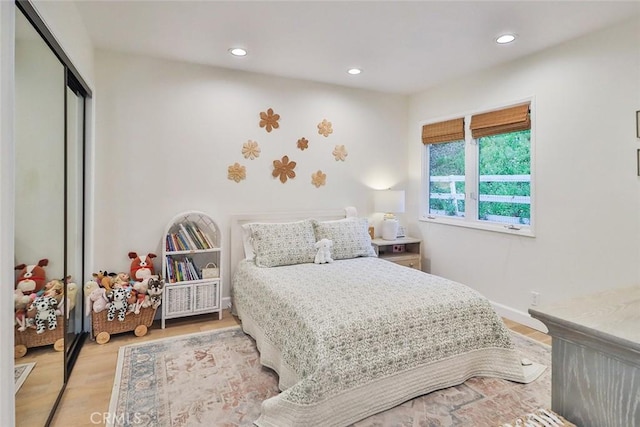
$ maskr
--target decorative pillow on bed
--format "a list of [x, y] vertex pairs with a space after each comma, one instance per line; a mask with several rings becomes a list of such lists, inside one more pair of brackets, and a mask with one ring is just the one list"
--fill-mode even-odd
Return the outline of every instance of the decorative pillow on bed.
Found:
[[365, 218], [357, 218], [353, 217], [334, 221], [313, 221], [316, 241], [325, 238], [333, 241], [333, 247], [331, 250], [332, 259], [336, 260], [363, 257], [376, 256], [375, 252], [371, 244], [371, 239], [368, 230], [368, 220]]
[[253, 246], [253, 242], [251, 236], [251, 232], [250, 225], [253, 223], [249, 223], [241, 225], [242, 230], [243, 248], [245, 256], [245, 259], [250, 260], [255, 260], [255, 254]]
[[303, 220], [303, 221], [283, 223], [257, 223], [247, 224], [250, 230], [256, 265], [263, 267], [271, 267], [307, 263], [313, 263], [316, 254], [314, 229], [311, 220]]

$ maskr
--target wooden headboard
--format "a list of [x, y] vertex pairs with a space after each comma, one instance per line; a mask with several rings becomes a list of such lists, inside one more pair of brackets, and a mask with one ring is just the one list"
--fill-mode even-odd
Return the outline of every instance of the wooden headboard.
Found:
[[357, 210], [353, 207], [347, 207], [343, 209], [316, 211], [280, 212], [241, 214], [235, 214], [231, 216], [230, 245], [230, 278], [233, 278], [237, 264], [245, 257], [244, 252], [242, 236], [242, 225], [254, 222], [289, 222], [311, 218], [323, 221], [357, 216]]

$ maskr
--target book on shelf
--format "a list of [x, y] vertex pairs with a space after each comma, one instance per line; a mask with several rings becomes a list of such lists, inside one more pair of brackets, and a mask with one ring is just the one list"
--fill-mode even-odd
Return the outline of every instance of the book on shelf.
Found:
[[199, 280], [202, 278], [196, 265], [192, 258], [186, 257], [183, 259], [173, 259], [168, 256], [167, 259], [167, 269], [166, 273], [170, 284], [178, 282]]
[[180, 229], [179, 231], [179, 235], [183, 237], [187, 244], [187, 249], [185, 250], [193, 250], [198, 249], [197, 245], [196, 244], [192, 239], [183, 222], [179, 224]]
[[178, 243], [179, 250], [189, 250], [189, 244], [185, 237], [181, 234], [183, 233], [178, 232], [175, 236]]
[[167, 250], [172, 251], [204, 250], [211, 249], [216, 247], [207, 233], [203, 231], [195, 222], [184, 222], [177, 225], [175, 233], [169, 233], [167, 236]]
[[209, 249], [212, 247], [206, 242], [208, 241], [204, 238], [204, 234], [200, 228], [196, 223], [192, 222], [190, 222], [188, 228], [192, 234], [194, 238], [198, 243], [200, 247], [200, 249]]
[[204, 243], [203, 243], [198, 235], [197, 230], [197, 224], [196, 226], [193, 222], [189, 222], [185, 224], [185, 227], [195, 245], [197, 249], [208, 249]]
[[[218, 246], [212, 241], [216, 240], [211, 238], [210, 234], [204, 231], [200, 228], [198, 226], [197, 230], [203, 242], [207, 247], [209, 249], [215, 248]], [[211, 231], [210, 231], [215, 237], [215, 230]]]

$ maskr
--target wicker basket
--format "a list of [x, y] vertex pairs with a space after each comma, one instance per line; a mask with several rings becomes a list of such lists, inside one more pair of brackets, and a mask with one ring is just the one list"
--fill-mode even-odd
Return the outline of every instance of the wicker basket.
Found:
[[30, 327], [23, 331], [19, 331], [17, 325], [14, 329], [14, 335], [15, 357], [19, 358], [26, 354], [26, 349], [36, 347], [51, 345], [53, 344], [56, 351], [62, 351], [64, 348], [64, 340], [63, 342], [64, 329], [63, 316], [57, 316], [57, 327], [52, 330], [46, 329], [44, 333], [38, 334], [36, 333], [36, 329]]
[[124, 321], [120, 321], [116, 318], [111, 321], [107, 321], [108, 310], [104, 310], [98, 313], [91, 312], [93, 338], [101, 345], [109, 341], [111, 334], [116, 334], [133, 331], [137, 337], [146, 335], [147, 329], [152, 325], [157, 309], [151, 307], [141, 308], [139, 315], [131, 312], [126, 315]]

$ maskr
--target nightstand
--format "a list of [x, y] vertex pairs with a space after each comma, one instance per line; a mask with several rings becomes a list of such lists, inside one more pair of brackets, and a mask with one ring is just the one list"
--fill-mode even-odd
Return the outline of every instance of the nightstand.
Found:
[[421, 240], [409, 237], [395, 239], [392, 241], [379, 238], [372, 239], [372, 244], [376, 253], [379, 258], [391, 261], [397, 264], [421, 270]]

